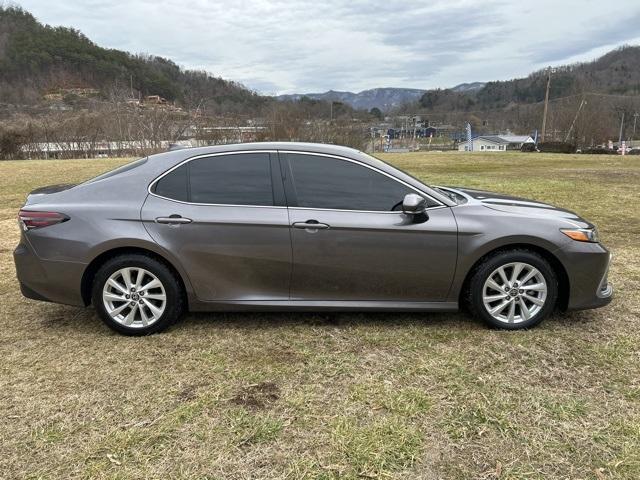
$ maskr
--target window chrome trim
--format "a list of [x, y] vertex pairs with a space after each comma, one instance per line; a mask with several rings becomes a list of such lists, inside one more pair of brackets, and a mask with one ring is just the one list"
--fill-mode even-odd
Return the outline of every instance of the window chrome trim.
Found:
[[265, 205], [227, 204], [187, 202], [170, 198], [155, 194], [152, 190], [153, 186], [165, 176], [189, 162], [199, 159], [204, 158], [227, 155], [254, 153], [274, 153], [297, 154], [313, 156], [322, 156], [350, 162], [372, 170], [389, 178], [428, 198], [438, 204], [425, 209], [429, 210], [448, 207], [425, 192], [397, 178], [390, 174], [370, 165], [368, 165], [360, 161], [332, 154], [299, 150], [283, 150], [274, 149], [270, 150], [245, 150], [213, 153], [197, 155], [186, 159], [180, 162], [158, 176], [149, 183], [147, 190], [149, 195], [166, 200], [182, 204], [200, 206], [239, 207], [285, 209], [287, 208], [309, 210], [334, 211], [358, 213], [371, 213], [394, 214], [402, 213], [402, 211], [382, 211], [356, 210], [310, 207]]
[[[304, 207], [288, 207], [289, 209], [294, 210], [302, 210], [325, 211], [339, 212], [358, 213], [383, 214], [402, 214], [405, 213], [401, 210], [388, 211], [372, 210], [354, 210], [342, 209], [326, 208]], [[444, 208], [451, 208], [445, 205], [438, 205], [434, 206], [425, 208], [425, 210], [432, 210]]]

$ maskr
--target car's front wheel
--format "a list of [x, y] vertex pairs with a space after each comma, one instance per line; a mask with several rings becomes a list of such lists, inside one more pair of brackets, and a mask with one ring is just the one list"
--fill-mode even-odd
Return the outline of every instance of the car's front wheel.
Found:
[[475, 271], [470, 284], [470, 305], [472, 312], [491, 326], [506, 329], [521, 329], [533, 327], [538, 324], [554, 310], [558, 293], [558, 282], [556, 274], [547, 260], [535, 252], [526, 250], [513, 250], [499, 253], [484, 260]]
[[138, 254], [125, 254], [111, 259], [101, 266], [94, 278], [92, 294], [92, 303], [103, 321], [110, 328], [122, 334], [136, 336], [151, 334], [164, 330], [178, 319], [182, 313], [184, 306], [183, 296], [180, 283], [171, 270], [163, 263], [149, 256]]

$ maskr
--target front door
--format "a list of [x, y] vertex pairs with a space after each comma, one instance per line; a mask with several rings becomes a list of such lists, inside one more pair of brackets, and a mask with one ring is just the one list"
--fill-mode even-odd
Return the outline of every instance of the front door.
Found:
[[243, 301], [288, 300], [291, 269], [291, 247], [288, 217], [277, 156], [268, 152], [249, 152], [207, 156], [190, 160], [161, 177], [152, 187], [152, 194], [148, 196], [141, 213], [144, 224], [154, 240], [177, 257], [188, 274], [198, 298], [204, 301]]
[[403, 198], [408, 193], [419, 193], [411, 187], [372, 168], [350, 160], [314, 154], [282, 153], [290, 203], [289, 214], [292, 231], [293, 267], [291, 287], [291, 300], [437, 302], [446, 300], [455, 269], [457, 250], [457, 228], [451, 209], [430, 200], [433, 207], [427, 210], [428, 217], [418, 222], [400, 211]]

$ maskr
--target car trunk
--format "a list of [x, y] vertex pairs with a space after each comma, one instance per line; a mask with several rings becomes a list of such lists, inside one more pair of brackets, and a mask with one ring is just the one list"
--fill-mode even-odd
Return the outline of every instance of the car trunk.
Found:
[[25, 202], [25, 206], [31, 205], [35, 204], [40, 203], [46, 199], [48, 195], [60, 192], [67, 190], [76, 186], [78, 184], [58, 184], [48, 186], [40, 187], [34, 190], [29, 193]]

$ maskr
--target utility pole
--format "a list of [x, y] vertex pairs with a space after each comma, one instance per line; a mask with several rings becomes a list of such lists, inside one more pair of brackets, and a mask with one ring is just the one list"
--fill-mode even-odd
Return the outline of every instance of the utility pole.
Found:
[[636, 127], [637, 119], [639, 115], [636, 111], [633, 116], [634, 118], [633, 135], [633, 139], [635, 140], [636, 131]]
[[546, 125], [548, 106], [550, 87], [552, 69], [548, 67], [548, 76], [546, 89], [544, 106], [542, 126], [541, 133], [541, 143], [544, 143], [545, 139], [546, 129]]
[[621, 120], [619, 136], [619, 148], [621, 147], [622, 143], [623, 131], [625, 115], [625, 113], [623, 110]]
[[416, 135], [417, 123], [417, 119], [414, 115], [413, 136], [413, 146], [415, 150], [416, 144]]

